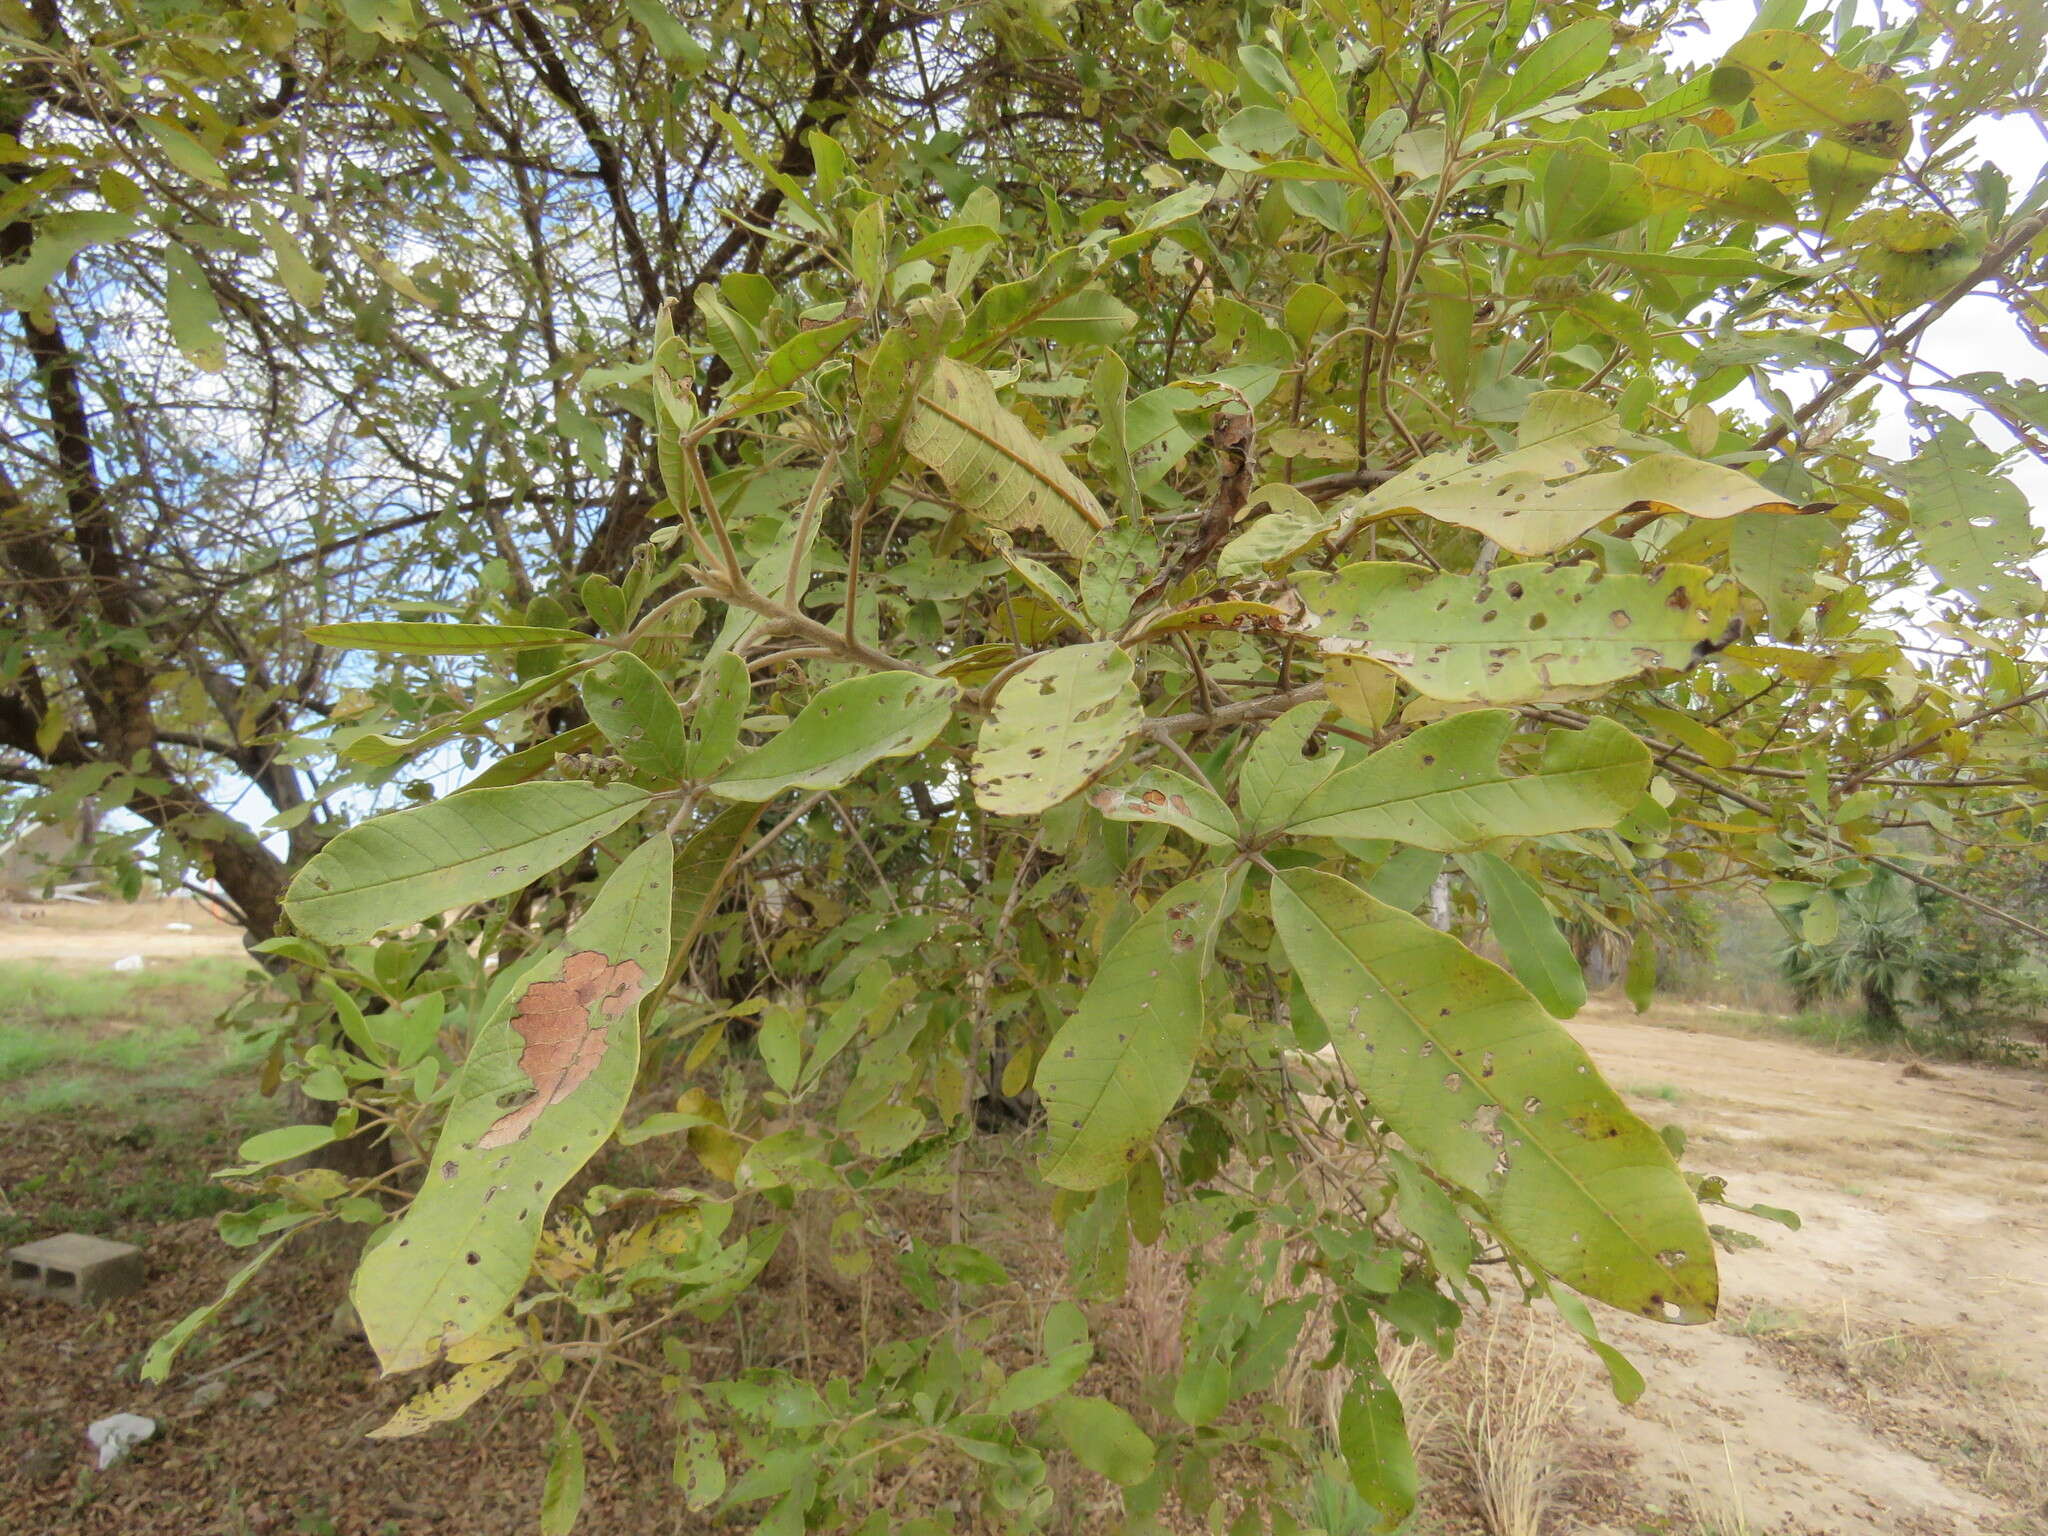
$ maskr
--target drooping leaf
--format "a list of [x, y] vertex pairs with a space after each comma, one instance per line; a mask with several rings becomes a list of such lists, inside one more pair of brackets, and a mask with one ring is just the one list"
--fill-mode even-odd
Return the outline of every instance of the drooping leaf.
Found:
[[1460, 863], [1477, 888], [1486, 906], [1489, 927], [1505, 956], [1511, 971], [1554, 1018], [1572, 1018], [1586, 1002], [1586, 985], [1578, 961], [1533, 881], [1493, 853], [1477, 852], [1461, 856]]
[[1819, 516], [1787, 517], [1765, 514], [1738, 516], [1731, 529], [1730, 549], [1731, 569], [1737, 580], [1764, 602], [1773, 632], [1786, 636], [1796, 629], [1817, 588], [1815, 578], [1825, 554], [1838, 540], [1834, 524]]
[[957, 501], [979, 520], [1005, 530], [1040, 527], [1066, 552], [1080, 554], [1092, 532], [1107, 526], [1107, 518], [1094, 494], [1070, 472], [1057, 454], [1033, 436], [1025, 424], [1001, 405], [986, 372], [950, 358], [937, 359], [920, 388], [903, 437], [905, 450], [939, 476]]
[[1067, 1396], [1054, 1399], [1047, 1410], [1053, 1426], [1083, 1466], [1126, 1488], [1144, 1482], [1152, 1473], [1155, 1451], [1152, 1441], [1125, 1410], [1102, 1398]]
[[1436, 574], [1416, 565], [1368, 562], [1299, 576], [1296, 586], [1327, 651], [1365, 655], [1388, 666], [1425, 697], [1454, 702], [1507, 703], [1584, 696], [1649, 670], [1686, 668], [1730, 635], [1737, 591], [1702, 567], [1672, 564], [1646, 575], [1609, 575], [1594, 566], [1502, 566], [1485, 575]]
[[1414, 1510], [1418, 1493], [1418, 1478], [1401, 1398], [1376, 1362], [1370, 1369], [1355, 1374], [1340, 1406], [1336, 1440], [1354, 1489], [1379, 1515], [1376, 1532], [1393, 1532]]
[[913, 755], [928, 746], [949, 721], [958, 692], [953, 681], [892, 670], [848, 679], [831, 685], [810, 701], [792, 722], [766, 744], [745, 755], [708, 787], [715, 794], [738, 801], [763, 802], [789, 788], [830, 789], [845, 784], [876, 761]]
[[1391, 839], [1441, 853], [1472, 849], [1506, 836], [1537, 836], [1616, 824], [1638, 800], [1647, 785], [1651, 769], [1649, 750], [1623, 726], [1597, 718], [1585, 729], [1548, 732], [1541, 759], [1520, 772], [1504, 767], [1499, 756], [1515, 730], [1516, 717], [1506, 710], [1480, 710], [1435, 722], [1331, 776], [1302, 801], [1286, 823], [1298, 835]]
[[631, 819], [647, 803], [647, 792], [632, 786], [561, 782], [464, 791], [434, 803], [377, 817], [345, 830], [302, 867], [286, 894], [286, 912], [302, 932], [331, 944], [362, 942], [381, 930], [417, 922], [454, 906], [491, 899], [518, 890]]
[[586, 1488], [585, 1453], [581, 1435], [573, 1422], [565, 1418], [558, 1422], [543, 1487], [538, 1529], [542, 1536], [568, 1536], [574, 1529], [582, 1509]]
[[319, 644], [340, 648], [423, 656], [472, 654], [529, 649], [566, 644], [590, 645], [593, 637], [571, 630], [551, 627], [402, 621], [347, 623], [307, 627], [306, 638]]
[[1190, 1078], [1203, 1027], [1202, 976], [1233, 885], [1227, 872], [1217, 868], [1177, 885], [1157, 900], [1104, 957], [1078, 1007], [1046, 1046], [1034, 1081], [1047, 1115], [1047, 1143], [1041, 1170], [1048, 1182], [1067, 1189], [1094, 1189], [1123, 1178], [1176, 1103]]
[[1063, 646], [1038, 657], [1005, 682], [980, 733], [971, 769], [975, 800], [992, 815], [1026, 815], [1046, 811], [1073, 795], [1114, 762], [1143, 719], [1131, 656], [1112, 642]]
[[1237, 834], [1236, 817], [1213, 791], [1178, 772], [1157, 767], [1147, 769], [1128, 784], [1100, 787], [1090, 795], [1090, 802], [1109, 819], [1123, 821], [1155, 821], [1176, 827], [1206, 845], [1224, 847], [1235, 845]]
[[389, 1439], [409, 1437], [458, 1418], [514, 1372], [518, 1362], [510, 1358], [497, 1358], [464, 1366], [448, 1379], [412, 1398], [377, 1428], [368, 1432], [368, 1438]]
[[225, 339], [221, 333], [223, 315], [217, 297], [196, 258], [175, 240], [165, 245], [164, 258], [167, 275], [166, 312], [174, 343], [190, 362], [204, 371], [218, 373], [226, 367]]
[[403, 1371], [430, 1363], [496, 1318], [523, 1287], [549, 1200], [612, 1133], [629, 1097], [639, 1061], [638, 1000], [666, 971], [673, 853], [665, 836], [643, 843], [617, 867], [558, 946], [517, 978], [478, 1027], [419, 1192], [385, 1239], [365, 1254], [351, 1291], [366, 1332], [385, 1371]]
[[1438, 1176], [1469, 1192], [1515, 1245], [1584, 1294], [1659, 1320], [1698, 1322], [1712, 1318], [1718, 1294], [1714, 1251], [1696, 1203], [1660, 1137], [1627, 1109], [1576, 1043], [1511, 976], [1425, 923], [1376, 901], [1345, 880], [1315, 871], [1292, 870], [1273, 881], [1273, 913], [1281, 940], [1341, 1058], [1369, 1103]]
[[602, 660], [583, 674], [580, 693], [586, 711], [628, 768], [665, 786], [685, 778], [689, 764], [683, 719], [674, 698], [650, 666], [637, 656], [623, 651]]

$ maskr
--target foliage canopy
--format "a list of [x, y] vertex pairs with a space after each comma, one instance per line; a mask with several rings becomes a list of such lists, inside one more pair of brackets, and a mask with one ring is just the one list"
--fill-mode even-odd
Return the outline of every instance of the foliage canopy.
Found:
[[[1992, 372], [1945, 374], [1921, 354], [1965, 298], [2020, 342], [2042, 339], [2048, 181], [2018, 188], [1971, 146], [1986, 117], [2040, 105], [2040, 9], [1929, 10], [1884, 31], [1775, 0], [1710, 59], [1682, 11], [1630, 5], [874, 0], [224, 4], [9, 0], [0, 113], [0, 291], [12, 307], [0, 503], [0, 766], [21, 811], [59, 820], [89, 796], [137, 816], [111, 862], [216, 879], [275, 965], [268, 1075], [323, 1111], [242, 1149], [257, 1204], [222, 1224], [262, 1264], [295, 1232], [333, 1220], [371, 1229], [354, 1298], [386, 1369], [454, 1368], [380, 1433], [418, 1433], [498, 1391], [552, 1393], [559, 1423], [542, 1529], [568, 1530], [582, 1493], [585, 1375], [638, 1332], [664, 1329], [683, 1498], [780, 1531], [886, 1529], [913, 1474], [944, 1477], [993, 1529], [1048, 1529], [1050, 1454], [1119, 1485], [1135, 1531], [1168, 1505], [1210, 1510], [1219, 1466], [1260, 1468], [1255, 1517], [1277, 1529], [1316, 1440], [1259, 1406], [1290, 1350], [1346, 1383], [1334, 1447], [1387, 1529], [1415, 1500], [1399, 1405], [1376, 1361], [1382, 1331], [1449, 1346], [1464, 1312], [1501, 1289], [1555, 1302], [1630, 1396], [1643, 1385], [1573, 1293], [1674, 1323], [1712, 1317], [1718, 1288], [1702, 1180], [1605, 1085], [1568, 1032], [1589, 941], [1626, 950], [1630, 995], [1648, 996], [1666, 900], [1713, 883], [1756, 884], [1817, 942], [1879, 872], [2000, 917], [1948, 871], [2033, 843], [2044, 779], [2034, 531], [2000, 445], [2048, 451], [2048, 392]], [[733, 1309], [788, 1244], [856, 1275], [886, 1257], [919, 1304], [847, 1379], [774, 1366], [720, 1378], [690, 1351], [690, 1322]], [[974, 1243], [967, 1139], [1032, 1088], [1044, 1204], [1065, 1238], [1073, 1299], [1035, 1303]], [[1087, 1305], [1120, 1289], [1132, 1244], [1166, 1245], [1191, 1275], [1180, 1373], [1146, 1404], [1091, 1393]], [[691, 1159], [688, 1183], [626, 1189], [577, 1176], [604, 1147], [661, 1140]], [[1475, 891], [1504, 965], [1414, 914], [1446, 879]], [[951, 1240], [885, 1247], [893, 1200], [950, 1201]], [[234, 814], [267, 800], [271, 844]], [[204, 1313], [152, 1354], [160, 1375]]]

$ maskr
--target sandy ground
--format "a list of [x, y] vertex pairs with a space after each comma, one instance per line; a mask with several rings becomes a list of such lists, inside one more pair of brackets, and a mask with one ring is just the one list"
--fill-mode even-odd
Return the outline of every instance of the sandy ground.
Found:
[[1764, 1246], [1722, 1254], [1724, 1315], [1715, 1325], [1678, 1331], [1603, 1312], [1602, 1330], [1650, 1376], [1650, 1393], [1626, 1411], [1600, 1390], [1583, 1394], [1582, 1424], [1632, 1456], [1632, 1495], [1697, 1527], [1704, 1509], [1727, 1531], [1772, 1536], [1972, 1536], [1993, 1531], [2048, 1532], [2048, 1512], [2011, 1495], [2011, 1456], [1986, 1479], [1974, 1439], [1996, 1420], [2037, 1438], [2048, 1411], [2048, 1230], [2048, 1084], [2036, 1073], [1943, 1065], [1921, 1069], [1824, 1053], [1799, 1044], [1645, 1027], [1623, 1009], [1597, 1003], [1571, 1026], [1612, 1080], [1654, 1124], [1677, 1123], [1688, 1133], [1688, 1170], [1728, 1176], [1730, 1199], [1796, 1209], [1805, 1224], [1796, 1232], [1721, 1212], [1727, 1225], [1756, 1232]]
[[243, 952], [241, 929], [215, 919], [197, 900], [179, 899], [131, 903], [107, 902], [91, 904], [60, 902], [33, 904], [0, 903], [0, 961], [47, 960], [108, 964], [130, 955], [169, 960]]

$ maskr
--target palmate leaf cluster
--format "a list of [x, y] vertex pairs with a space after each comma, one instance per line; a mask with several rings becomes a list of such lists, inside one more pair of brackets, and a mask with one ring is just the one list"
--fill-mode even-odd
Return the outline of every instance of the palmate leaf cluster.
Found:
[[[1412, 1510], [1417, 1478], [1380, 1339], [1451, 1344], [1468, 1312], [1515, 1294], [1558, 1308], [1630, 1398], [1643, 1388], [1581, 1297], [1673, 1324], [1710, 1319], [1719, 1287], [1701, 1180], [1610, 1089], [1564, 1023], [1585, 1002], [1584, 935], [1624, 950], [1631, 996], [1654, 987], [1660, 897], [1715, 884], [1762, 885], [1821, 924], [1874, 877], [1955, 888], [1951, 865], [2031, 843], [2039, 784], [2034, 532], [1996, 444], [2048, 432], [2040, 392], [1985, 373], [1921, 384], [1914, 348], [1963, 293], [1987, 284], [2017, 336], [2039, 329], [2045, 189], [2013, 187], [1957, 135], [2035, 90], [2023, 47], [1993, 61], [1936, 15], [1879, 33], [1773, 3], [1711, 60], [1680, 67], [1681, 20], [1616, 7], [1069, 4], [449, 8], [352, 0], [334, 10], [224, 7], [145, 21], [120, 69], [38, 13], [5, 14], [24, 93], [9, 288], [43, 359], [20, 370], [14, 415], [59, 450], [7, 485], [6, 599], [19, 624], [0, 707], [13, 772], [46, 811], [90, 793], [126, 805], [232, 894], [291, 995], [266, 1070], [321, 1115], [251, 1140], [232, 1175], [261, 1197], [223, 1227], [264, 1264], [291, 1234], [334, 1220], [367, 1230], [352, 1296], [384, 1368], [435, 1372], [382, 1435], [419, 1433], [501, 1393], [550, 1397], [557, 1418], [542, 1528], [574, 1525], [595, 1416], [586, 1373], [659, 1332], [683, 1503], [767, 1531], [896, 1529], [908, 1489], [941, 1485], [987, 1529], [1058, 1529], [1050, 1457], [1117, 1485], [1133, 1531], [1171, 1507], [1278, 1531], [1330, 1449], [1385, 1529]], [[720, 1376], [692, 1330], [747, 1305], [777, 1254], [807, 1243], [848, 1276], [888, 1263], [913, 1303], [849, 1376], [813, 1380], [793, 1361]], [[150, 321], [122, 344], [157, 366], [272, 386], [205, 462], [174, 392], [67, 433], [62, 386], [108, 359], [109, 294]], [[973, 1237], [977, 1126], [1022, 1104], [1045, 1240], [1064, 1248], [1065, 1294], [1034, 1300]], [[1190, 1281], [1171, 1379], [1108, 1391], [1094, 1335], [1138, 1245], [1163, 1249]], [[181, 545], [136, 486], [173, 440], [227, 531]], [[281, 858], [212, 810], [207, 753], [264, 788], [293, 844]], [[1270, 1392], [1293, 1355], [1342, 1385], [1330, 1426], [1288, 1425]], [[578, 1175], [650, 1142], [686, 1161], [683, 1183], [628, 1189]], [[1416, 914], [1448, 881], [1470, 888], [1502, 964]], [[361, 145], [294, 105], [312, 87], [391, 126]], [[939, 1195], [958, 1230], [887, 1240], [898, 1202]], [[1876, 450], [1879, 394], [1916, 407], [1912, 456]], [[239, 503], [289, 463], [274, 531]], [[81, 89], [125, 103], [65, 138]], [[213, 1308], [152, 1353], [158, 1376]]]

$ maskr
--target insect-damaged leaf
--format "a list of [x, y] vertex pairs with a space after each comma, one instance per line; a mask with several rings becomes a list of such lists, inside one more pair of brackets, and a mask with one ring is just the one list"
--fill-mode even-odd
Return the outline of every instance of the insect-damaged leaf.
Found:
[[1113, 642], [1065, 646], [1036, 658], [1004, 684], [981, 731], [971, 770], [976, 801], [990, 814], [1035, 814], [1049, 809], [1074, 794], [1115, 761], [1128, 738], [1143, 722], [1131, 657]]
[[1007, 530], [1025, 526], [1042, 528], [1062, 549], [1078, 555], [1093, 532], [1107, 526], [1107, 517], [1092, 492], [1068, 470], [1058, 454], [1034, 437], [1024, 423], [1000, 404], [986, 372], [950, 358], [939, 358], [921, 385], [902, 440], [905, 450], [936, 473], [963, 508], [982, 521]]
[[561, 943], [520, 978], [478, 1028], [418, 1196], [386, 1238], [364, 1257], [351, 1292], [368, 1337], [386, 1372], [427, 1365], [496, 1318], [524, 1286], [547, 1203], [615, 1128], [631, 1090], [639, 1061], [638, 1001], [664, 970], [668, 955], [672, 852], [665, 836], [644, 843], [619, 865]]
[[1388, 666], [1426, 697], [1453, 702], [1508, 703], [1594, 695], [1613, 682], [1655, 669], [1684, 669], [1729, 635], [1738, 595], [1732, 583], [1714, 580], [1704, 567], [1673, 564], [1644, 575], [1609, 575], [1594, 566], [1504, 566], [1484, 575], [1433, 574], [1419, 565], [1365, 561], [1329, 573], [1309, 571], [1296, 579], [1299, 592], [1326, 651], [1367, 656]]
[[1820, 39], [1808, 33], [1786, 29], [1766, 29], [1744, 35], [1726, 55], [1723, 66], [1743, 69], [1751, 78], [1752, 90], [1748, 99], [1763, 127], [1775, 131], [1815, 131], [1896, 160], [1910, 143], [1912, 102], [1898, 85], [1849, 68], [1830, 55]]
[[1234, 845], [1237, 837], [1237, 818], [1212, 790], [1174, 771], [1150, 767], [1129, 784], [1098, 788], [1089, 800], [1107, 819], [1125, 821], [1155, 821], [1174, 826], [1207, 845], [1225, 847]]
[[689, 763], [682, 715], [668, 689], [643, 659], [629, 653], [619, 653], [600, 662], [583, 675], [580, 692], [586, 711], [627, 766], [665, 786], [684, 777]]
[[424, 806], [380, 816], [344, 831], [303, 866], [286, 893], [286, 912], [303, 933], [329, 943], [359, 943], [383, 929], [413, 923], [457, 905], [487, 900], [518, 890], [632, 818], [648, 800], [646, 791], [630, 786], [567, 782], [517, 785], [461, 792]]
[[2026, 574], [2026, 562], [2039, 548], [2039, 537], [2030, 520], [2027, 498], [2015, 483], [1997, 471], [1997, 457], [1974, 439], [1968, 428], [1953, 422], [1944, 425], [1911, 461], [1893, 465], [1890, 473], [1906, 492], [1911, 529], [1927, 561], [1944, 580], [1991, 614], [2038, 611], [2045, 600], [2041, 587]]
[[1624, 727], [1600, 718], [1582, 730], [1548, 732], [1541, 759], [1523, 772], [1503, 767], [1499, 754], [1515, 729], [1516, 717], [1506, 710], [1481, 710], [1438, 721], [1336, 773], [1308, 795], [1289, 819], [1288, 831], [1301, 835], [1391, 839], [1442, 853], [1474, 848], [1505, 836], [1532, 836], [1614, 825], [1639, 800], [1648, 782], [1651, 764], [1647, 748]]
[[958, 689], [952, 681], [893, 670], [849, 679], [831, 685], [806, 705], [793, 722], [765, 745], [746, 755], [709, 786], [713, 793], [737, 801], [762, 802], [789, 788], [830, 789], [845, 784], [875, 761], [911, 755], [927, 747], [949, 720]]
[[1177, 1102], [1191, 1074], [1203, 1026], [1202, 976], [1233, 885], [1227, 871], [1217, 868], [1178, 885], [1159, 899], [1107, 953], [1076, 1010], [1046, 1046], [1034, 1083], [1046, 1109], [1048, 1136], [1041, 1172], [1050, 1183], [1070, 1189], [1094, 1189], [1122, 1178]]
[[1366, 1101], [1439, 1176], [1468, 1192], [1514, 1245], [1584, 1294], [1660, 1321], [1699, 1322], [1712, 1318], [1719, 1293], [1714, 1250], [1697, 1205], [1662, 1139], [1629, 1111], [1574, 1041], [1510, 975], [1419, 920], [1382, 904], [1344, 879], [1297, 869], [1274, 879], [1273, 912], [1281, 943]]
[[519, 1362], [511, 1358], [499, 1358], [465, 1366], [445, 1381], [421, 1393], [399, 1408], [384, 1424], [369, 1432], [368, 1438], [394, 1439], [416, 1435], [459, 1417], [512, 1373]]

